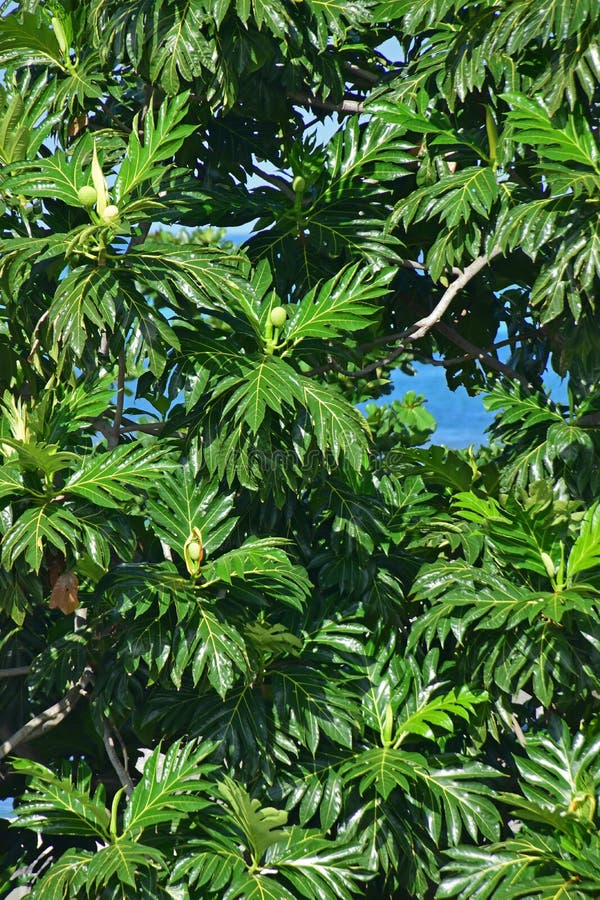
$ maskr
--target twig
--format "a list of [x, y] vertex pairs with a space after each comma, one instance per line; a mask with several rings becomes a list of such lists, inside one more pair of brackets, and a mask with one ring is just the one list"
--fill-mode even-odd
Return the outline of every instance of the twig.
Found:
[[[138, 423], [122, 415], [119, 433], [121, 435], [137, 431], [153, 435], [159, 435], [164, 429], [167, 423], [161, 422]], [[107, 439], [113, 428], [108, 421], [100, 417], [93, 417], [88, 419], [89, 423]]]
[[295, 200], [296, 196], [289, 183], [280, 177], [266, 173], [253, 164], [250, 168], [253, 173], [268, 183], [276, 187], [290, 199]]
[[29, 674], [31, 670], [31, 666], [23, 666], [19, 667], [9, 668], [4, 668], [0, 669], [0, 679], [13, 677], [17, 677]]
[[411, 341], [417, 340], [424, 336], [435, 325], [440, 321], [456, 296], [481, 270], [487, 266], [492, 259], [501, 254], [502, 250], [497, 246], [489, 254], [478, 257], [463, 270], [448, 287], [431, 313], [416, 322], [411, 327], [409, 336]]
[[364, 112], [364, 102], [345, 97], [341, 102], [337, 103], [317, 98], [311, 93], [295, 92], [288, 94], [288, 98], [301, 105], [318, 108], [326, 110], [344, 113], [359, 114]]
[[349, 62], [345, 62], [343, 65], [343, 69], [351, 75], [356, 77], [359, 80], [366, 82], [371, 85], [376, 84], [379, 80], [379, 75]]
[[94, 674], [91, 666], [86, 666], [81, 676], [74, 686], [70, 688], [62, 699], [34, 717], [0, 745], [0, 759], [5, 757], [21, 744], [28, 740], [34, 739], [57, 726], [69, 715], [80, 700], [86, 694], [86, 690], [93, 678]]
[[469, 357], [478, 361], [482, 366], [486, 366], [513, 380], [518, 380], [524, 389], [529, 392], [532, 388], [532, 384], [526, 377], [498, 359], [480, 348], [463, 337], [458, 330], [444, 322], [438, 322], [434, 327], [457, 346], [464, 350]]
[[122, 420], [123, 416], [126, 368], [125, 350], [123, 350], [119, 353], [117, 383], [117, 393], [114, 420], [112, 428], [107, 439], [107, 444], [109, 449], [113, 449], [118, 445]]
[[[332, 358], [322, 366], [314, 368], [306, 374], [311, 375], [319, 374], [332, 369], [349, 377], [358, 378], [369, 374], [379, 368], [387, 366], [404, 352], [406, 345], [420, 339], [438, 324], [456, 296], [491, 260], [502, 252], [497, 246], [489, 255], [483, 255], [477, 258], [463, 270], [458, 270], [460, 273], [444, 292], [433, 310], [426, 316], [420, 319], [397, 335], [398, 346], [382, 359], [369, 364], [361, 369], [353, 372], [345, 370]], [[476, 354], [479, 354], [479, 348], [476, 348]]]
[[[103, 741], [107, 754], [127, 797], [130, 797], [134, 788], [133, 782], [126, 769], [127, 761], [127, 757], [122, 740], [115, 726], [111, 724], [105, 715], [103, 718]], [[125, 760], [125, 766], [119, 759], [116, 750], [113, 736], [113, 732], [117, 734]]]
[[[423, 263], [413, 260], [405, 259], [400, 263], [400, 267], [416, 271], [427, 271], [428, 267]], [[458, 277], [458, 276], [462, 275], [463, 270], [457, 267], [451, 267], [449, 271], [453, 275]]]
[[512, 719], [512, 727], [518, 742], [522, 747], [526, 747], [527, 743], [525, 735], [517, 719], [516, 715], [513, 714]]

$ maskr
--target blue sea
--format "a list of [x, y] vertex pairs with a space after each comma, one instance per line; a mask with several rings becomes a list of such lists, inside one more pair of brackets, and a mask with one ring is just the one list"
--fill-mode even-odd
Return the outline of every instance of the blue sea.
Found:
[[[446, 446], [454, 449], [467, 447], [472, 445], [478, 446], [487, 442], [486, 430], [492, 422], [495, 414], [487, 412], [483, 404], [483, 395], [471, 397], [462, 386], [452, 393], [447, 387], [444, 370], [440, 367], [414, 364], [417, 374], [413, 376], [398, 374], [394, 377], [395, 392], [381, 402], [388, 402], [396, 398], [400, 399], [406, 392], [412, 391], [425, 397], [426, 407], [436, 420], [437, 428], [431, 439], [432, 443]], [[552, 399], [556, 402], [566, 402], [566, 385], [554, 372], [547, 372], [545, 378], [545, 386], [551, 390]]]

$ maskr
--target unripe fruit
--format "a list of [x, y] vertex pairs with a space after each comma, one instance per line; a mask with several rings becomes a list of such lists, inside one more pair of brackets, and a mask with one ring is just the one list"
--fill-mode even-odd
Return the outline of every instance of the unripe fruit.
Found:
[[101, 215], [102, 220], [108, 225], [112, 225], [118, 223], [120, 216], [119, 210], [117, 206], [113, 204], [109, 204], [104, 210]]
[[281, 306], [276, 306], [271, 310], [270, 315], [270, 320], [273, 326], [277, 328], [281, 328], [285, 323], [287, 319], [287, 314], [285, 309]]
[[195, 562], [199, 560], [202, 553], [202, 549], [201, 544], [197, 541], [191, 541], [187, 546], [187, 550], [190, 560]]
[[185, 543], [183, 553], [186, 566], [188, 573], [194, 578], [198, 576], [200, 572], [201, 565], [204, 555], [202, 536], [200, 529], [196, 527], [193, 527]]
[[306, 182], [303, 176], [297, 176], [293, 179], [292, 186], [295, 193], [303, 193], [306, 188]]
[[79, 188], [77, 196], [82, 206], [86, 208], [90, 208], [97, 202], [97, 191], [92, 185], [86, 185]]

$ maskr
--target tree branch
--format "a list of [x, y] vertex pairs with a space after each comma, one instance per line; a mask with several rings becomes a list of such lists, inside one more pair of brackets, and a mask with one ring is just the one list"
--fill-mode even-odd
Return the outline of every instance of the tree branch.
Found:
[[57, 726], [69, 715], [80, 700], [86, 694], [86, 690], [93, 678], [94, 674], [91, 666], [86, 666], [81, 676], [74, 686], [70, 688], [62, 699], [34, 717], [0, 745], [0, 759], [5, 757], [21, 744], [28, 740], [34, 739]]
[[115, 412], [113, 425], [107, 438], [107, 444], [109, 449], [114, 449], [118, 444], [121, 431], [121, 425], [123, 416], [125, 383], [126, 373], [126, 361], [125, 352], [123, 349], [119, 354], [118, 365], [117, 386], [117, 390]]
[[[121, 419], [121, 425], [119, 433], [122, 435], [136, 431], [153, 435], [159, 435], [164, 429], [167, 423], [161, 422], [138, 423], [123, 416]], [[107, 440], [112, 428], [111, 424], [105, 419], [101, 417], [93, 417], [88, 419], [90, 425], [102, 434]]]
[[487, 255], [483, 255], [477, 258], [464, 269], [447, 288], [433, 310], [426, 316], [416, 322], [411, 327], [409, 336], [411, 341], [417, 340], [424, 336], [435, 325], [440, 321], [456, 296], [481, 270], [487, 266], [492, 259], [501, 254], [501, 247], [496, 247]]
[[[472, 343], [462, 336], [458, 330], [444, 322], [438, 322], [434, 327], [438, 331], [459, 347], [464, 350], [468, 357], [478, 361], [482, 365], [494, 370], [513, 380], [517, 380], [527, 392], [532, 389], [532, 385], [526, 377], [476, 345]], [[506, 342], [499, 342], [502, 344]]]
[[294, 92], [287, 95], [289, 98], [300, 105], [319, 108], [325, 110], [343, 113], [358, 114], [364, 112], [364, 102], [349, 98], [344, 98], [341, 102], [337, 103], [317, 98], [311, 93]]
[[22, 666], [20, 667], [8, 668], [4, 668], [0, 669], [0, 679], [21, 676], [29, 674], [31, 670], [31, 666]]
[[[105, 715], [103, 718], [103, 741], [107, 754], [128, 799], [133, 792], [134, 786], [131, 778], [127, 770], [127, 754], [124, 744], [116, 728]], [[124, 765], [120, 760], [117, 754], [114, 740], [113, 733], [117, 735], [123, 756]]]
[[42, 315], [36, 324], [32, 333], [32, 344], [27, 358], [27, 362], [31, 362], [40, 344], [39, 332], [42, 325], [49, 315], [49, 308]]
[[277, 176], [266, 173], [253, 164], [250, 168], [252, 173], [277, 188], [291, 200], [295, 200], [296, 196], [290, 184], [282, 178]]
[[[333, 370], [348, 377], [355, 378], [364, 377], [379, 368], [387, 366], [402, 354], [408, 344], [420, 339], [438, 324], [456, 296], [491, 260], [502, 252], [500, 248], [496, 247], [487, 255], [483, 255], [477, 258], [463, 270], [452, 270], [459, 273], [453, 282], [447, 287], [439, 301], [431, 312], [397, 335], [396, 340], [399, 344], [386, 357], [369, 364], [357, 371], [350, 371], [345, 369], [331, 357], [323, 366], [314, 368], [306, 374], [310, 376]], [[492, 357], [486, 357], [486, 362], [489, 358], [505, 369], [504, 374], [512, 373], [510, 377], [522, 378]], [[481, 355], [481, 350], [473, 345], [469, 345], [474, 351], [477, 358]], [[421, 265], [411, 262], [411, 267], [416, 267]]]
[[379, 80], [380, 76], [377, 74], [349, 62], [343, 62], [343, 69], [358, 80], [361, 80], [370, 85], [376, 84]]
[[[427, 271], [427, 266], [423, 263], [413, 260], [405, 259], [400, 263], [400, 267], [415, 271]], [[464, 271], [457, 267], [451, 267], [449, 270], [453, 275], [458, 276], [462, 275], [463, 272]]]

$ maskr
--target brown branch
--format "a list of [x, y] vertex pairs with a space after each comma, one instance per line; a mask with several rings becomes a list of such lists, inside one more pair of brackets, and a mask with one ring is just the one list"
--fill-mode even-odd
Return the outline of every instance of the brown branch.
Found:
[[596, 427], [600, 426], [600, 412], [596, 412], [594, 413], [586, 414], [575, 420], [574, 424], [578, 427], [585, 426]]
[[512, 728], [519, 743], [523, 747], [527, 747], [527, 741], [524, 733], [521, 727], [515, 714], [512, 714], [511, 720]]
[[0, 669], [0, 679], [6, 678], [23, 676], [28, 674], [31, 670], [31, 666], [23, 666], [19, 667], [9, 668], [4, 668]]
[[349, 62], [343, 62], [343, 69], [351, 75], [371, 85], [376, 84], [379, 80], [380, 76], [377, 74]]
[[120, 434], [124, 434], [134, 432], [139, 432], [154, 435], [158, 435], [162, 433], [167, 423], [163, 422], [137, 423], [125, 417], [122, 420], [122, 426], [120, 430]]
[[82, 697], [86, 695], [86, 690], [93, 678], [93, 671], [90, 666], [86, 666], [81, 676], [74, 686], [68, 690], [63, 698], [34, 717], [0, 745], [0, 759], [4, 758], [23, 742], [37, 738], [47, 731], [56, 727], [70, 714]]
[[27, 358], [27, 362], [31, 362], [40, 344], [39, 331], [41, 326], [49, 315], [50, 310], [48, 308], [42, 315], [36, 324], [32, 333], [32, 342], [30, 351]]
[[114, 421], [107, 440], [108, 449], [113, 449], [118, 445], [123, 416], [126, 372], [126, 361], [125, 352], [123, 349], [119, 354], [118, 364], [117, 385], [117, 391]]
[[434, 327], [457, 346], [464, 350], [468, 357], [478, 361], [482, 366], [486, 366], [510, 379], [519, 381], [525, 391], [531, 391], [532, 385], [527, 378], [485, 351], [462, 336], [457, 329], [443, 322], [438, 322]]
[[[162, 422], [158, 422], [138, 423], [122, 415], [119, 433], [121, 435], [133, 432], [137, 432], [146, 433], [152, 435], [157, 435], [161, 434], [168, 423]], [[108, 436], [112, 430], [112, 426], [106, 419], [99, 417], [92, 417], [87, 420], [91, 426], [98, 430], [108, 441]], [[182, 432], [177, 432], [178, 437]]]
[[411, 327], [409, 336], [411, 341], [417, 340], [424, 336], [434, 326], [440, 321], [456, 296], [482, 269], [486, 267], [492, 259], [499, 255], [502, 251], [500, 247], [496, 247], [487, 255], [483, 255], [477, 258], [464, 269], [447, 288], [433, 310], [426, 316], [416, 322]]
[[[414, 260], [406, 259], [399, 263], [401, 267], [411, 270], [418, 271], [427, 271], [427, 266], [423, 263]], [[463, 270], [457, 267], [451, 267], [449, 270], [452, 275], [458, 276], [462, 275]]]
[[261, 169], [254, 165], [250, 165], [251, 172], [270, 184], [279, 189], [285, 195], [292, 200], [296, 200], [296, 195], [289, 183], [282, 178], [262, 171]]
[[[310, 376], [333, 370], [348, 377], [355, 378], [364, 377], [379, 368], [387, 366], [402, 354], [408, 344], [420, 339], [438, 324], [456, 296], [492, 259], [501, 253], [500, 247], [496, 247], [489, 255], [483, 255], [477, 258], [456, 276], [454, 281], [447, 287], [437, 304], [431, 312], [397, 335], [396, 341], [401, 342], [387, 356], [368, 365], [356, 371], [345, 370], [335, 359], [331, 358], [322, 366], [314, 368], [306, 374]], [[470, 345], [477, 355], [481, 353], [480, 349]], [[509, 377], [518, 377], [515, 373]]]
[[[109, 759], [121, 784], [125, 791], [126, 796], [129, 798], [133, 792], [134, 786], [132, 780], [127, 771], [127, 754], [122, 740], [115, 726], [114, 726], [105, 715], [103, 718], [103, 741]], [[117, 755], [113, 733], [117, 735], [123, 755], [124, 765]]]
[[341, 102], [337, 103], [317, 98], [311, 93], [294, 92], [287, 95], [289, 98], [300, 105], [318, 108], [334, 112], [356, 114], [360, 114], [364, 112], [364, 102], [349, 98], [344, 98]]

